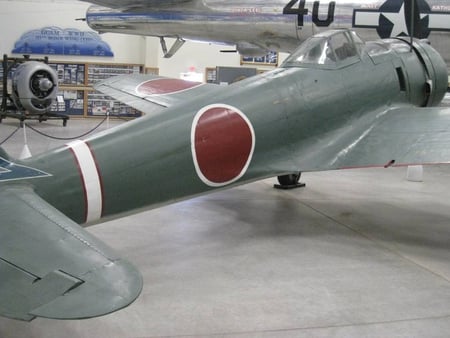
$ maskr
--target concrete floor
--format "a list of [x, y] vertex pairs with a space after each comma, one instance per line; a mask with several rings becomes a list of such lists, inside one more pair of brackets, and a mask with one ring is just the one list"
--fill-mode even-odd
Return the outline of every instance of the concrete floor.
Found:
[[[272, 188], [273, 178], [91, 227], [90, 231], [128, 258], [140, 269], [144, 278], [144, 289], [137, 301], [124, 310], [96, 319], [77, 321], [63, 321], [40, 319], [28, 323], [0, 318], [0, 337], [159, 337], [168, 336], [261, 337], [450, 337], [450, 166], [425, 166], [423, 183], [405, 181], [406, 168], [353, 170], [303, 174], [302, 180], [307, 184], [306, 188], [282, 192]], [[99, 120], [70, 120], [66, 129], [56, 122], [30, 123], [40, 130], [58, 136], [77, 135], [97, 124]], [[66, 141], [52, 141], [28, 129], [29, 148], [34, 155]], [[13, 156], [20, 154], [24, 139], [21, 130], [2, 146]], [[17, 121], [6, 119], [0, 126], [0, 142], [16, 128]]]

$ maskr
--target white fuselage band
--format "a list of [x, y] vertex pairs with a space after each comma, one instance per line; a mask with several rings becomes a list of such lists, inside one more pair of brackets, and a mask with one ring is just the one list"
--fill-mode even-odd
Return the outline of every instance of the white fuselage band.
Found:
[[67, 144], [67, 146], [72, 149], [73, 153], [78, 164], [84, 187], [86, 203], [86, 223], [100, 219], [102, 214], [103, 201], [101, 181], [96, 163], [92, 153], [88, 145], [84, 141], [78, 140]]

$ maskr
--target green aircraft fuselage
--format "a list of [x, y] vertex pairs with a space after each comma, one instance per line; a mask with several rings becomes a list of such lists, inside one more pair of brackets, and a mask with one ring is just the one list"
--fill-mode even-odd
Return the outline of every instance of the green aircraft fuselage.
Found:
[[[346, 149], [359, 140], [361, 128], [369, 129], [380, 113], [392, 106], [411, 105], [428, 106], [440, 103], [447, 86], [446, 66], [435, 51], [425, 44], [417, 41], [413, 52], [405, 41], [393, 40], [385, 44], [366, 44], [359, 53], [336, 62], [312, 64], [291, 57], [281, 68], [225, 87], [220, 86], [181, 104], [166, 109], [155, 116], [147, 116], [28, 160], [22, 163], [50, 174], [51, 176], [22, 181], [17, 184], [32, 184], [37, 194], [79, 224], [90, 224], [101, 218], [113, 217], [197, 195], [210, 191], [264, 178], [293, 172], [341, 168], [347, 166], [339, 157], [346, 154], [339, 149]], [[377, 165], [367, 156], [362, 156], [358, 166]]]
[[446, 64], [434, 49], [419, 40], [412, 49], [407, 42], [396, 39], [365, 44], [350, 30], [337, 30], [319, 34], [306, 41], [278, 69], [225, 87], [141, 74], [124, 75], [105, 80], [95, 86], [98, 90], [147, 113], [144, 117], [41, 155], [19, 162], [12, 161], [0, 147], [0, 315], [29, 321], [37, 317], [68, 319], [90, 318], [110, 313], [128, 305], [138, 297], [143, 285], [142, 276], [133, 265], [80, 226], [190, 197], [272, 176], [294, 177], [293, 173], [367, 166], [385, 166], [450, 162], [450, 109], [446, 107], [430, 107], [441, 102], [447, 88]]

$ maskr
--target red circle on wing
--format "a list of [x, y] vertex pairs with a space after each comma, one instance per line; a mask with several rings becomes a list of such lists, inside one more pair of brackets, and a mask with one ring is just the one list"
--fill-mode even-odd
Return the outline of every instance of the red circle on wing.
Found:
[[136, 89], [137, 93], [143, 95], [168, 94], [177, 92], [195, 87], [201, 85], [201, 83], [182, 80], [180, 79], [155, 79], [151, 80], [141, 83]]
[[253, 151], [254, 139], [253, 130], [246, 119], [239, 113], [235, 111], [230, 107], [225, 107], [219, 106], [207, 109], [202, 113], [194, 127], [195, 129], [194, 137], [196, 162], [201, 173], [207, 180], [215, 184], [225, 184], [238, 178], [242, 175], [248, 164]]

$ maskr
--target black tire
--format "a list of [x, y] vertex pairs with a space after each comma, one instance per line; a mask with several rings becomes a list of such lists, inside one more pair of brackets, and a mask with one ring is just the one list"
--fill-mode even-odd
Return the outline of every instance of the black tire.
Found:
[[301, 172], [297, 172], [299, 173], [294, 173], [286, 175], [279, 176], [277, 177], [278, 179], [279, 184], [283, 186], [289, 186], [298, 184], [299, 181], [301, 176]]

